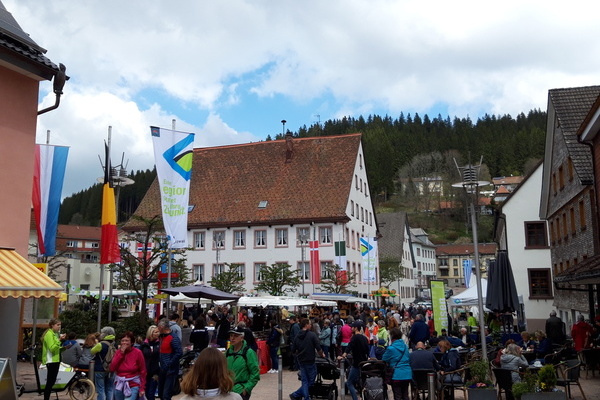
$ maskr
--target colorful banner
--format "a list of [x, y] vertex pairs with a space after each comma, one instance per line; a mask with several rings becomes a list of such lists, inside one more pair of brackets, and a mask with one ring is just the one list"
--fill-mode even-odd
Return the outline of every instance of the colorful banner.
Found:
[[34, 170], [32, 200], [34, 211], [38, 241], [38, 256], [54, 256], [56, 253], [56, 237], [62, 190], [69, 148], [63, 146], [41, 145], [36, 145], [34, 160]]
[[376, 281], [376, 273], [378, 262], [378, 251], [376, 238], [368, 237], [360, 237], [360, 249], [362, 257], [362, 275], [363, 281], [372, 283]]
[[310, 255], [310, 263], [311, 283], [316, 284], [320, 284], [320, 268], [319, 245], [319, 240], [309, 241]]
[[156, 168], [159, 182], [161, 201], [163, 222], [170, 248], [187, 248], [187, 229], [190, 181], [192, 168], [194, 134], [175, 131], [151, 126], [151, 134], [153, 139]]
[[116, 224], [117, 220], [116, 215], [116, 203], [113, 184], [110, 173], [112, 169], [110, 160], [109, 147], [105, 143], [105, 170], [102, 203], [102, 213], [100, 261], [101, 264], [119, 263], [121, 261], [119, 244]]
[[432, 303], [432, 307], [434, 322], [434, 329], [441, 333], [441, 329], [448, 329], [448, 314], [445, 296], [445, 286], [443, 281], [439, 280], [430, 280], [430, 287]]

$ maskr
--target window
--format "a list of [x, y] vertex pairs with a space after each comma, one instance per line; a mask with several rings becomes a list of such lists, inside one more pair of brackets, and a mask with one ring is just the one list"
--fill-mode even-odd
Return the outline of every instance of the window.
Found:
[[361, 178], [360, 181], [360, 191], [363, 192], [363, 182]]
[[276, 229], [276, 246], [280, 247], [284, 247], [288, 245], [288, 233], [287, 229]]
[[364, 222], [364, 208], [362, 207], [361, 206], [360, 211], [361, 221]]
[[330, 227], [320, 227], [319, 230], [319, 240], [320, 244], [331, 244], [332, 242], [332, 228]]
[[263, 276], [262, 275], [262, 269], [266, 267], [266, 264], [264, 263], [255, 263], [254, 266], [254, 280], [255, 282], [259, 282], [262, 281]]
[[234, 231], [234, 248], [244, 248], [245, 246], [245, 230], [238, 230]]
[[192, 277], [195, 281], [199, 281], [203, 282], [204, 280], [204, 264], [193, 264], [192, 267]]
[[561, 240], [562, 242], [561, 236], [560, 223], [560, 219], [557, 217], [555, 221], [556, 229], [556, 238], [560, 244]]
[[231, 270], [236, 270], [240, 281], [245, 281], [246, 275], [245, 264], [243, 263], [235, 263], [231, 265]]
[[358, 189], [359, 189], [359, 186], [358, 177], [359, 176], [355, 175], [355, 188]]
[[446, 258], [442, 258], [440, 259], [439, 260], [439, 265], [441, 266], [448, 267], [448, 259]]
[[562, 215], [562, 219], [563, 235], [566, 240], [568, 236], [568, 231], [567, 218], [566, 213], [563, 213]]
[[92, 242], [91, 244], [91, 248], [99, 248], [100, 246], [99, 242]]
[[538, 221], [534, 222], [525, 222], [525, 248], [532, 248], [547, 247], [547, 243], [545, 225], [544, 221]]
[[557, 191], [557, 186], [556, 173], [553, 173], [552, 178], [552, 182], [553, 194], [556, 195]]
[[351, 204], [350, 206], [351, 212], [351, 216], [354, 216], [355, 215], [354, 208], [354, 201], [351, 200]]
[[77, 247], [77, 241], [72, 241], [70, 240], [66, 242], [66, 247], [70, 247], [75, 248]]
[[574, 168], [573, 163], [571, 158], [569, 157], [567, 161], [568, 173], [569, 181], [572, 181], [574, 177]]
[[205, 249], [205, 240], [206, 236], [205, 232], [194, 232], [193, 237], [193, 247], [196, 249]]
[[225, 271], [225, 264], [220, 263], [218, 264], [213, 264], [213, 278], [217, 276]]
[[299, 262], [298, 265], [299, 276], [301, 280], [306, 281], [310, 281], [310, 263], [306, 261], [304, 262]]
[[555, 243], [555, 239], [554, 222], [552, 221], [550, 221], [550, 229], [551, 243], [553, 244]]
[[333, 263], [330, 261], [321, 261], [320, 264], [320, 273], [321, 279], [323, 279], [327, 280], [332, 279], [332, 277], [328, 268]]
[[543, 298], [552, 298], [552, 285], [551, 278], [550, 269], [528, 269], [529, 282], [530, 294], [530, 299]]
[[421, 249], [419, 248], [416, 249], [417, 256], [421, 256]]
[[254, 239], [255, 247], [266, 247], [267, 240], [266, 238], [267, 234], [266, 230], [256, 230], [254, 233]]
[[225, 248], [225, 231], [215, 231], [213, 234], [213, 248], [216, 249], [221, 249]]
[[579, 219], [580, 229], [584, 230], [585, 228], [586, 230], [586, 225], [585, 208], [584, 203], [585, 202], [581, 201], [579, 203]]
[[453, 271], [453, 276], [459, 276], [459, 272], [457, 268], [454, 268]]
[[456, 267], [457, 265], [458, 267], [458, 261], [457, 259], [453, 259], [452, 262], [452, 266]]
[[561, 191], [563, 189], [565, 184], [564, 177], [564, 172], [562, 164], [558, 169], [559, 178], [558, 176], [559, 182], [559, 187]]
[[350, 248], [350, 241], [351, 239], [350, 232], [349, 228], [346, 228], [345, 231], [345, 243], [347, 248]]
[[297, 229], [296, 233], [297, 237], [297, 246], [306, 246], [308, 243], [310, 236], [309, 228], [307, 227], [301, 227]]

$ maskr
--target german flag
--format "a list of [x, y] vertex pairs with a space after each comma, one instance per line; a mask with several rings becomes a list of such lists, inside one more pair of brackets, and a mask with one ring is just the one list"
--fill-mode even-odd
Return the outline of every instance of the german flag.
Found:
[[106, 157], [102, 204], [102, 216], [101, 239], [101, 255], [100, 260], [101, 264], [119, 263], [121, 259], [120, 254], [120, 249], [118, 241], [116, 222], [116, 207], [114, 189], [111, 177], [111, 168], [109, 151], [109, 147], [105, 144], [105, 153]]

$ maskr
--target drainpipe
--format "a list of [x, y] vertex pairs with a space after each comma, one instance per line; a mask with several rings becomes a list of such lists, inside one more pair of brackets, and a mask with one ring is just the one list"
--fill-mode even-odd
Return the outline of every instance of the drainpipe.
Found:
[[65, 72], [66, 68], [63, 63], [59, 64], [59, 69], [56, 73], [53, 80], [53, 91], [56, 97], [55, 104], [47, 108], [38, 111], [37, 115], [40, 115], [58, 108], [60, 103], [60, 98], [63, 93], [63, 88], [65, 83], [68, 78]]

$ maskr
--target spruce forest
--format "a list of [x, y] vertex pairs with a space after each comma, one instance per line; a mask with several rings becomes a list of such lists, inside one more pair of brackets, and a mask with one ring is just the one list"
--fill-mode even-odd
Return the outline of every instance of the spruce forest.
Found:
[[[444, 118], [440, 115], [432, 119], [426, 115], [400, 114], [396, 119], [388, 116], [348, 117], [302, 127], [296, 132], [287, 130], [296, 137], [307, 137], [339, 135], [359, 132], [363, 134], [363, 144], [371, 194], [377, 208], [405, 210], [410, 213], [422, 211], [423, 206], [410, 201], [410, 192], [400, 191], [399, 183], [418, 178], [438, 176], [450, 181], [458, 177], [453, 159], [460, 165], [470, 163], [477, 164], [482, 156], [486, 181], [494, 177], [516, 175], [526, 175], [537, 162], [543, 158], [546, 123], [546, 113], [539, 110], [532, 110], [527, 114], [522, 113], [514, 117], [507, 115], [500, 116], [486, 115], [474, 122], [469, 118]], [[89, 188], [64, 199], [61, 207], [59, 223], [100, 226], [102, 184], [97, 184]], [[125, 221], [135, 210], [156, 175], [155, 170], [130, 172], [129, 177], [136, 181], [133, 185], [120, 188], [118, 221]], [[283, 134], [275, 134], [273, 139], [281, 139]], [[273, 140], [269, 134], [265, 140]]]

